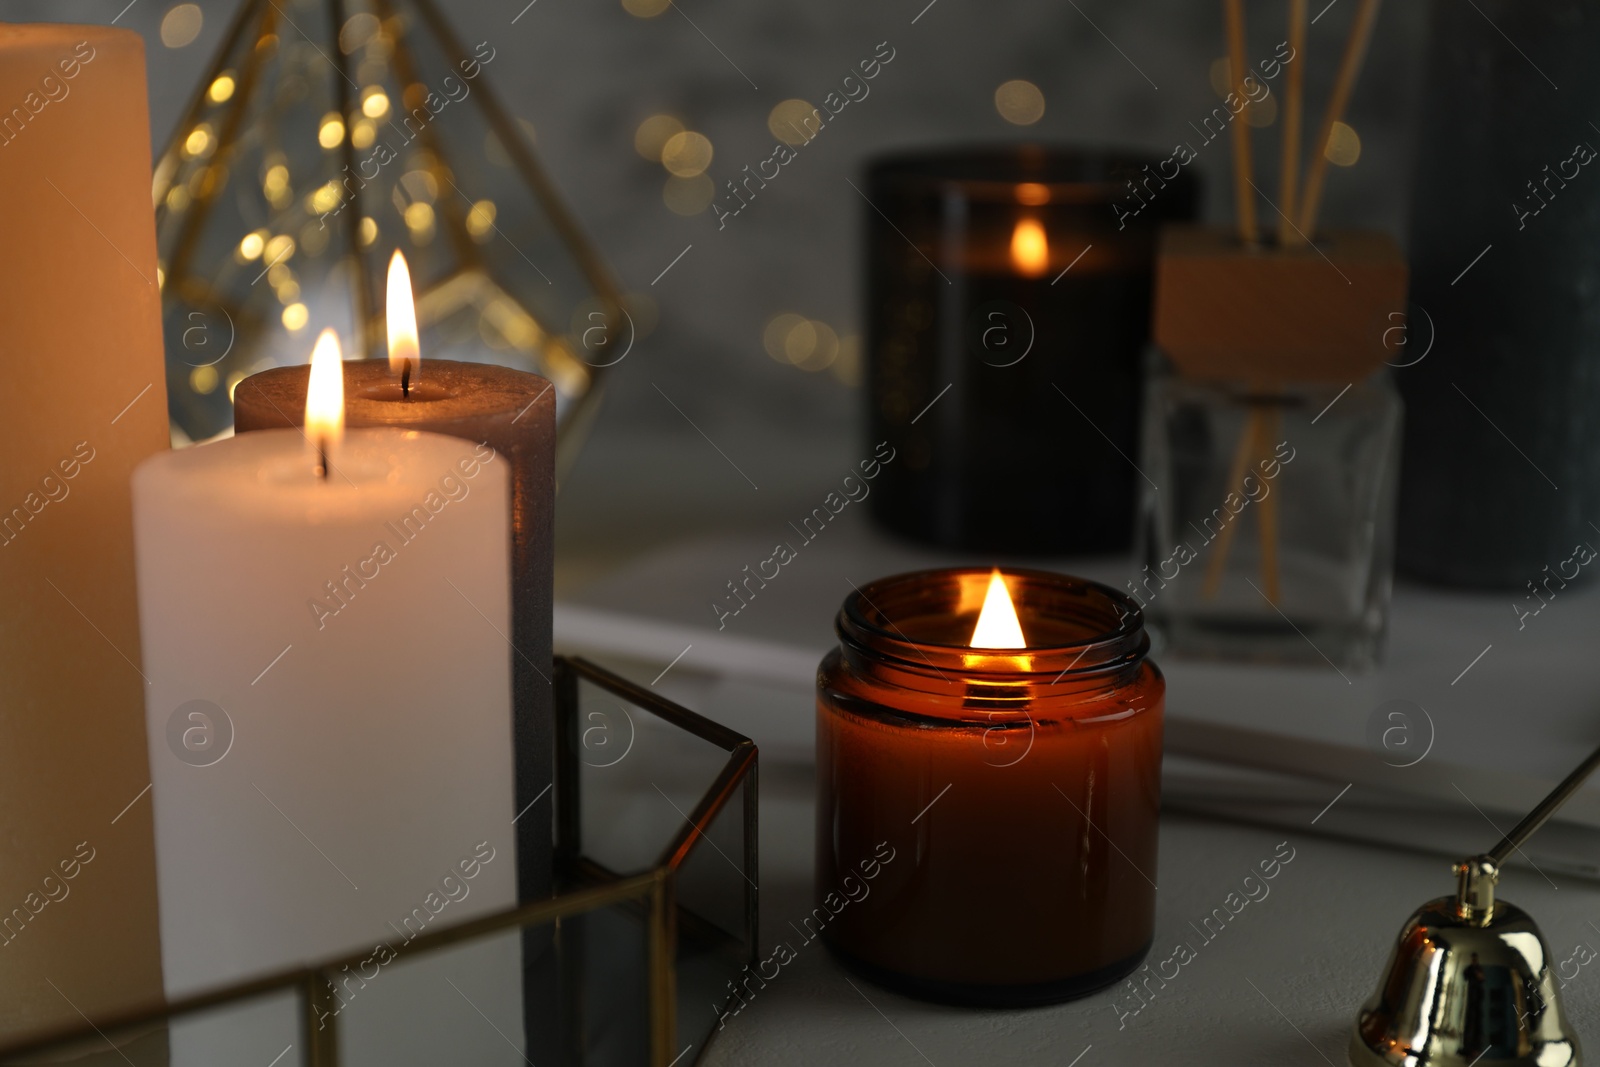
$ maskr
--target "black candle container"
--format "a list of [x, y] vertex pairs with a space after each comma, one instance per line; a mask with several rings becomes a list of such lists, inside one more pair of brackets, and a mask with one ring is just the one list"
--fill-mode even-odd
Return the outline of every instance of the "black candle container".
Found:
[[1006, 553], [1070, 554], [1126, 550], [1132, 539], [1143, 354], [1148, 335], [1154, 240], [1160, 223], [1192, 218], [1197, 184], [1174, 157], [1159, 159], [1023, 145], [894, 155], [874, 162], [867, 171], [867, 223], [869, 440], [890, 442], [901, 459], [885, 467], [871, 504], [876, 521], [898, 535], [943, 547]]

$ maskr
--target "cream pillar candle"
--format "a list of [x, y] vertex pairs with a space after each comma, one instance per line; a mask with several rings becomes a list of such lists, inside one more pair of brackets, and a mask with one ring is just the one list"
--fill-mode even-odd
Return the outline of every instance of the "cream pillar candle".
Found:
[[0, 355], [7, 415], [0, 422], [0, 857], [0, 1036], [79, 1021], [78, 1008], [93, 1015], [151, 1000], [161, 989], [143, 709], [128, 483], [134, 464], [167, 446], [168, 436], [142, 43], [135, 33], [106, 27], [0, 24]]
[[[512, 775], [508, 464], [488, 447], [423, 431], [352, 429], [341, 442], [309, 428], [266, 431], [154, 457], [134, 473], [134, 509], [145, 673], [150, 681], [146, 731], [152, 767], [166, 988], [176, 996], [246, 975], [348, 951], [399, 945], [417, 933], [511, 906], [516, 900]], [[416, 1001], [423, 1009], [455, 994], [436, 976], [424, 999], [402, 963], [387, 975], [378, 960], [378, 976], [335, 990], [345, 1027], [379, 1002]], [[242, 1024], [179, 1035], [186, 1062], [256, 1062], [242, 1041], [272, 1028]], [[489, 968], [505, 978], [499, 1025], [512, 1033], [521, 1027], [514, 937]], [[327, 477], [309, 440], [329, 449]], [[520, 1055], [489, 1033], [513, 1063]], [[385, 1012], [390, 1033], [405, 1021]]]

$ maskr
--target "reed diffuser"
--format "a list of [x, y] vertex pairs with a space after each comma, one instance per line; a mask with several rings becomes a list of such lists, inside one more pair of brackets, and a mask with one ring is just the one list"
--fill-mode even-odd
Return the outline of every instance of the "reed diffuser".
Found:
[[[1317, 220], [1328, 173], [1328, 146], [1351, 98], [1375, 24], [1379, 0], [1358, 3], [1307, 164], [1301, 165], [1307, 28], [1306, 0], [1289, 0], [1277, 200], [1254, 181], [1250, 124], [1232, 121], [1234, 227], [1168, 226], [1159, 238], [1152, 334], [1170, 366], [1152, 385], [1143, 441], [1153, 487], [1147, 494], [1144, 566], [1128, 585], [1174, 653], [1362, 668], [1375, 662], [1384, 633], [1392, 570], [1393, 517], [1401, 406], [1382, 366], [1405, 313], [1406, 267], [1393, 238], [1367, 229], [1322, 229]], [[1260, 99], [1248, 70], [1243, 0], [1223, 0], [1233, 100]]]

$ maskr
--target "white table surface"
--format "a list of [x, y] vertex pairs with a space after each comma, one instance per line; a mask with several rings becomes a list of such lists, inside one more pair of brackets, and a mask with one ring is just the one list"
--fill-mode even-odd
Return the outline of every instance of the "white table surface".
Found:
[[[1339, 842], [1307, 832], [1255, 828], [1169, 814], [1162, 821], [1154, 964], [1186, 939], [1199, 953], [1140, 1013], [1122, 1020], [1113, 1004], [1117, 987], [1065, 1005], [1013, 1011], [959, 1009], [913, 1001], [846, 974], [819, 943], [809, 945], [712, 1040], [702, 1062], [709, 1067], [853, 1065], [1073, 1065], [1341, 1065], [1356, 1010], [1375, 985], [1394, 937], [1413, 908], [1454, 888], [1446, 860]], [[810, 768], [763, 762], [761, 814], [761, 920], [763, 956], [782, 940], [795, 941], [788, 924], [808, 914], [811, 904], [813, 790]], [[1553, 885], [1532, 871], [1511, 870], [1502, 881], [1502, 896], [1522, 906], [1541, 924], [1555, 961], [1567, 960], [1578, 942], [1600, 947], [1600, 888], [1557, 874]], [[1262, 900], [1248, 905], [1214, 941], [1203, 945], [1187, 924], [1209, 914], [1255, 865], [1285, 840], [1296, 851]], [[1600, 1050], [1600, 966], [1591, 964], [1566, 985], [1563, 1003], [1581, 1038]], [[974, 921], [1001, 922], [999, 917], [974, 916]]]

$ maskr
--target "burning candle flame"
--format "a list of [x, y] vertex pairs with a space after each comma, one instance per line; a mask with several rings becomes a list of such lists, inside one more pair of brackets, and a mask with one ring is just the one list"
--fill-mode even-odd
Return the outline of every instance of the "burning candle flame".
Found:
[[997, 568], [992, 571], [982, 608], [969, 645], [974, 648], [1006, 649], [1027, 647], [1017, 614], [1001, 573]]
[[1013, 233], [1010, 248], [1011, 260], [1018, 272], [1026, 276], [1035, 277], [1043, 275], [1049, 269], [1049, 250], [1047, 237], [1042, 224], [1036, 219], [1026, 217], [1018, 220]]
[[328, 456], [332, 446], [342, 439], [344, 424], [344, 392], [341, 347], [336, 332], [328, 327], [319, 335], [311, 357], [305, 413], [305, 435], [317, 451], [321, 475], [327, 476]]
[[389, 364], [392, 372], [401, 378], [403, 392], [409, 393], [409, 386], [420, 374], [420, 356], [415, 308], [411, 280], [407, 263], [402, 253], [397, 250], [392, 257], [387, 275], [386, 308]]

